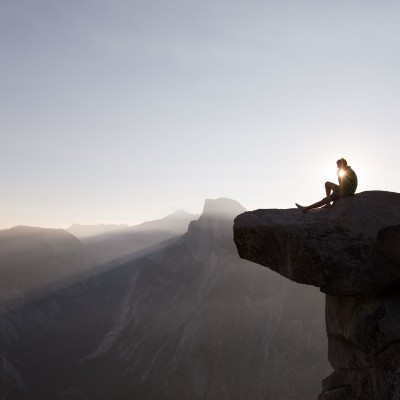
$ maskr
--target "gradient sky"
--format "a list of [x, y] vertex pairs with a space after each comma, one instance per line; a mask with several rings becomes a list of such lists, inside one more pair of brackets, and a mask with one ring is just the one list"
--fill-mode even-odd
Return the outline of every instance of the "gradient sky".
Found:
[[230, 1], [216, 0], [107, 0], [0, 0], [0, 162], [1, 174], [0, 229], [19, 224], [64, 227], [72, 223], [135, 223], [161, 217], [179, 209], [200, 213], [205, 198], [230, 197], [248, 209], [293, 207], [295, 202], [307, 204], [323, 198], [325, 180], [336, 181], [336, 159], [346, 157], [359, 176], [359, 191], [379, 189], [400, 192], [400, 134], [400, 3], [396, 1], [342, 0], [287, 1], [249, 0]]

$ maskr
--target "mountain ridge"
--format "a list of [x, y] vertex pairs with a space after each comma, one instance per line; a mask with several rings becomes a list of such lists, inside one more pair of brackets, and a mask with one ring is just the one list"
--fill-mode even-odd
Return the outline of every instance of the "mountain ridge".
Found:
[[0, 375], [0, 397], [9, 400], [27, 400], [33, 398], [92, 398], [98, 400], [139, 398], [143, 400], [174, 400], [178, 398], [218, 400], [266, 399], [307, 400], [316, 389], [316, 376], [322, 376], [328, 367], [325, 359], [326, 343], [322, 314], [323, 306], [321, 295], [316, 289], [300, 287], [261, 267], [240, 259], [234, 246], [232, 229], [237, 203], [232, 209], [224, 199], [211, 205], [231, 212], [231, 218], [212, 216], [206, 213], [190, 223], [186, 231], [167, 246], [136, 258], [127, 260], [82, 281], [26, 303], [20, 303], [16, 308], [0, 316], [0, 348], [10, 368]]

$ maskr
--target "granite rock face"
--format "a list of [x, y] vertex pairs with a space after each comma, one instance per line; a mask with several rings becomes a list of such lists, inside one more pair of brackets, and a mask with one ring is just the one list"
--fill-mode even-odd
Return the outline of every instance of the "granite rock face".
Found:
[[387, 192], [364, 192], [351, 197], [342, 199], [329, 209], [323, 209], [302, 213], [298, 209], [280, 210], [259, 210], [242, 214], [235, 219], [234, 234], [236, 244], [241, 257], [265, 266], [296, 282], [317, 286], [325, 293], [336, 296], [359, 296], [377, 293], [396, 279], [400, 278], [400, 271], [397, 267], [400, 256], [400, 194]]
[[400, 368], [391, 378], [385, 392], [383, 397], [382, 400], [396, 400], [400, 398]]
[[381, 400], [385, 392], [386, 400], [390, 378], [393, 393], [393, 375], [400, 367], [400, 193], [371, 191], [339, 200], [330, 208], [311, 211], [303, 214], [298, 210], [259, 210], [241, 214], [235, 219], [234, 238], [240, 257], [265, 266], [294, 281], [316, 286], [326, 293], [326, 325], [328, 340], [328, 358], [335, 371], [323, 381], [323, 392], [319, 395], [319, 400], [368, 400]]

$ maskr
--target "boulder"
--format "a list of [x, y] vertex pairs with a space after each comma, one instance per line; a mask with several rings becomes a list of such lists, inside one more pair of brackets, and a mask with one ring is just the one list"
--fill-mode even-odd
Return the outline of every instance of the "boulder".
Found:
[[234, 225], [234, 238], [239, 254], [243, 258], [265, 266], [294, 281], [319, 287], [322, 292], [335, 296], [344, 296], [361, 297], [378, 293], [400, 277], [400, 270], [397, 265], [400, 258], [400, 194], [380, 191], [369, 191], [338, 200], [331, 208], [314, 210], [303, 213], [297, 209], [280, 210], [276, 209], [246, 212], [236, 217]]

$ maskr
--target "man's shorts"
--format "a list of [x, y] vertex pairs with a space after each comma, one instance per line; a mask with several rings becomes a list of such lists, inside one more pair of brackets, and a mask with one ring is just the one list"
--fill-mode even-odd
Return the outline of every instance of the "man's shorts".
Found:
[[333, 201], [335, 201], [341, 198], [354, 195], [354, 191], [345, 190], [341, 190], [338, 185], [338, 188], [333, 190], [333, 192], [331, 195], [332, 202]]

